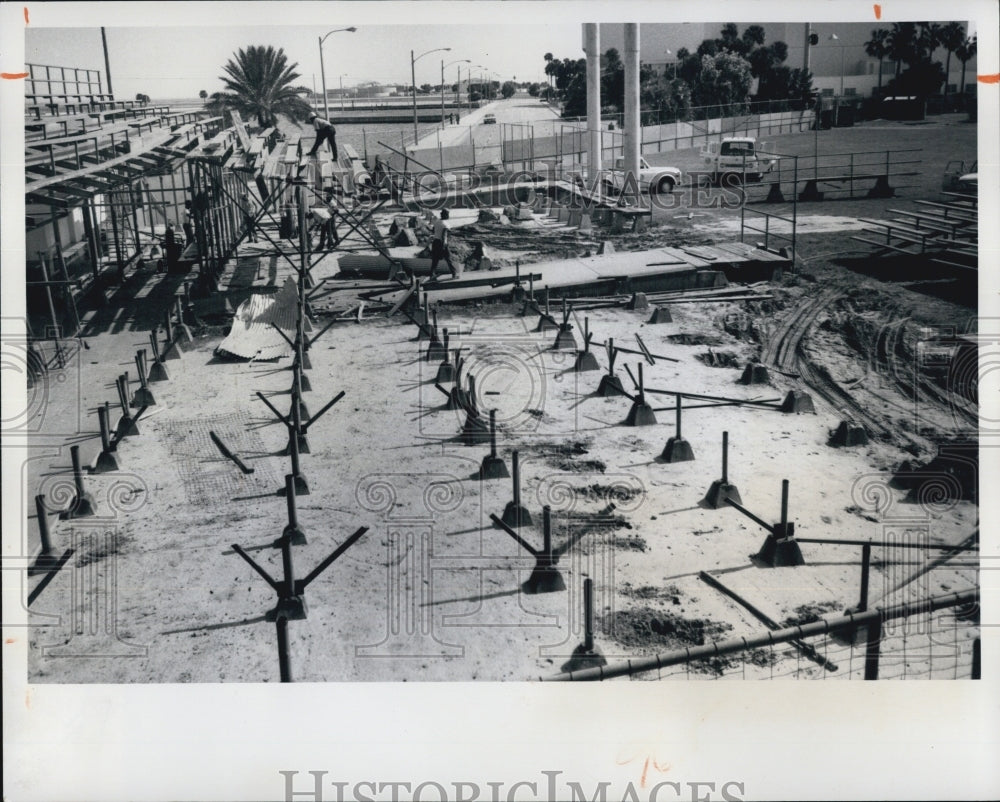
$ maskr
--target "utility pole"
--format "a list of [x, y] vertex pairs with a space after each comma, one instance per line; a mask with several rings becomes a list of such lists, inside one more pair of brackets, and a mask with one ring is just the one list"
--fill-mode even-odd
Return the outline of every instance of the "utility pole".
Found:
[[106, 72], [107, 88], [108, 94], [113, 94], [108, 48], [105, 27], [101, 26], [101, 33]]

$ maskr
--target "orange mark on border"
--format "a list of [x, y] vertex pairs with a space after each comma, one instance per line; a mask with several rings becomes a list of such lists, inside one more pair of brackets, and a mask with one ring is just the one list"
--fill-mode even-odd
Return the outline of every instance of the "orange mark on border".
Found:
[[7, 638], [4, 642], [8, 645], [14, 644], [17, 640], [12, 638]]
[[881, 20], [881, 4], [873, 4], [874, 13], [876, 20]]
[[25, 22], [25, 25], [30, 24], [29, 17], [29, 12], [27, 7], [24, 7], [23, 10]]
[[27, 77], [29, 73], [25, 72], [19, 73], [14, 73], [0, 72], [0, 78], [12, 80], [19, 79], [23, 79]]
[[1000, 73], [995, 73], [997, 74], [979, 75], [977, 76], [977, 80], [982, 83], [993, 84], [1000, 83]]

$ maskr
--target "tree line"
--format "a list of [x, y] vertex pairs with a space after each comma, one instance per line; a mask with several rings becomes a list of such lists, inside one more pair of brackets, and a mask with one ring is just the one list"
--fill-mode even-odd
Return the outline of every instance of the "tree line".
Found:
[[[640, 65], [640, 109], [661, 119], [684, 119], [697, 107], [737, 108], [750, 101], [786, 100], [804, 107], [816, 100], [811, 71], [787, 66], [788, 47], [783, 41], [767, 42], [764, 27], [750, 24], [741, 33], [735, 23], [724, 24], [718, 37], [703, 40], [694, 52], [680, 47], [675, 62], [659, 67]], [[964, 88], [966, 63], [976, 54], [976, 38], [969, 38], [962, 23], [894, 23], [891, 28], [872, 30], [871, 39], [864, 44], [866, 54], [879, 60], [879, 97], [889, 94], [915, 95], [924, 98], [939, 93], [943, 84], [947, 96], [947, 77], [952, 55], [961, 61]], [[555, 58], [551, 52], [543, 56], [550, 85], [540, 92], [561, 100], [564, 118], [586, 116], [586, 59]], [[617, 50], [611, 47], [601, 57], [601, 86], [602, 114], [615, 114], [624, 111], [624, 65]], [[882, 88], [882, 62], [886, 59], [896, 62], [896, 75]], [[948, 58], [944, 67], [932, 57], [937, 48], [944, 47]]]

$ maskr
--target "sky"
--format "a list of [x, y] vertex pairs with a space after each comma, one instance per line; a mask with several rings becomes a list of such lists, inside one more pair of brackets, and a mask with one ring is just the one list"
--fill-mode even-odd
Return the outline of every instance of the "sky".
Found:
[[[806, 19], [840, 21], [874, 22], [871, 3], [816, 3], [778, 4], [736, 0], [695, 4], [666, 0], [654, 3], [560, 2], [267, 2], [47, 3], [25, 6], [24, 53], [25, 62], [105, 69], [99, 25], [106, 26], [114, 92], [126, 98], [141, 92], [155, 99], [194, 98], [202, 88], [210, 93], [221, 89], [221, 68], [237, 49], [255, 43], [283, 48], [291, 61], [298, 64], [301, 85], [321, 87], [318, 39], [332, 29], [356, 26], [356, 33], [341, 32], [330, 35], [322, 48], [328, 88], [365, 81], [410, 84], [410, 54], [448, 47], [451, 51], [429, 53], [416, 63], [416, 84], [440, 84], [442, 62], [467, 59], [495, 73], [497, 78], [545, 81], [543, 54], [574, 58], [582, 57], [582, 21], [621, 22], [626, 19], [649, 22]], [[908, 13], [902, 18], [935, 18], [949, 9], [934, 1], [908, 0], [906, 5], [890, 7]], [[453, 82], [462, 63], [447, 67], [446, 82]]]
[[[292, 63], [297, 61], [301, 86], [322, 86], [318, 39], [329, 31], [355, 25], [358, 31], [331, 33], [322, 49], [328, 89], [337, 87], [342, 74], [345, 87], [367, 80], [410, 84], [410, 50], [420, 53], [449, 46], [451, 51], [429, 53], [416, 61], [416, 84], [440, 84], [441, 63], [467, 59], [498, 74], [500, 79], [545, 81], [543, 56], [548, 50], [560, 57], [582, 57], [580, 24], [572, 23], [545, 26], [507, 25], [361, 25], [341, 13], [342, 18], [324, 26], [107, 27], [106, 31], [114, 92], [126, 97], [141, 92], [154, 98], [195, 97], [202, 88], [210, 94], [223, 88], [219, 77], [222, 66], [237, 49], [253, 44], [282, 47]], [[98, 69], [105, 73], [100, 28], [29, 28], [25, 34], [25, 58], [26, 62]], [[464, 63], [447, 66], [445, 80], [452, 83], [460, 66], [463, 72], [471, 65]]]

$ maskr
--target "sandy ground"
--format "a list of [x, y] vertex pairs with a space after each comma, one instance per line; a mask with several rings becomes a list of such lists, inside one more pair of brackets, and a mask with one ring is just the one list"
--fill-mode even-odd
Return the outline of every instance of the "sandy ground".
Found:
[[[657, 425], [624, 426], [631, 400], [594, 396], [601, 372], [575, 373], [572, 355], [552, 350], [553, 332], [535, 332], [537, 317], [507, 303], [438, 310], [476, 383], [481, 409], [497, 409], [499, 454], [510, 469], [512, 450], [520, 452], [523, 502], [534, 520], [520, 535], [537, 549], [542, 543], [542, 507], [548, 504], [566, 592], [524, 593], [535, 559], [490, 521], [512, 498], [510, 479], [479, 481], [477, 471], [490, 446], [458, 442], [465, 413], [446, 410], [414, 326], [397, 317], [338, 322], [310, 349], [308, 412], [314, 414], [341, 390], [345, 397], [310, 427], [301, 466], [311, 491], [297, 500], [298, 517], [309, 543], [293, 548], [295, 577], [302, 578], [361, 526], [369, 530], [305, 590], [309, 616], [288, 625], [295, 680], [526, 680], [557, 673], [583, 639], [582, 582], [595, 581], [596, 642], [610, 661], [763, 631], [764, 624], [698, 577], [708, 570], [778, 623], [840, 612], [858, 601], [860, 548], [802, 543], [805, 567], [772, 569], [751, 559], [764, 542], [765, 530], [735, 509], [709, 510], [698, 504], [720, 472], [721, 433], [730, 432], [729, 474], [748, 508], [766, 521], [778, 521], [782, 479], [790, 481], [790, 514], [797, 536], [860, 539], [926, 538], [933, 543], [961, 543], [976, 529], [979, 511], [974, 501], [936, 498], [919, 504], [886, 482], [904, 460], [928, 462], [942, 442], [969, 440], [968, 404], [923, 385], [907, 386], [905, 369], [927, 327], [966, 324], [976, 312], [962, 283], [916, 282], [865, 262], [844, 262], [859, 208], [847, 202], [822, 207], [802, 221], [800, 273], [773, 288], [770, 302], [672, 304], [673, 323], [648, 325], [648, 313], [606, 308], [582, 312], [596, 338], [636, 347], [636, 333], [659, 359], [643, 371]], [[278, 680], [275, 626], [263, 617], [275, 605], [275, 592], [230, 547], [238, 543], [274, 578], [282, 577], [281, 553], [273, 545], [287, 521], [285, 500], [277, 494], [289, 469], [284, 428], [254, 394], [261, 391], [282, 412], [289, 410], [290, 363], [223, 362], [213, 355], [225, 328], [206, 326], [167, 368], [171, 379], [150, 385], [157, 401], [137, 421], [141, 434], [118, 445], [119, 472], [85, 477], [99, 516], [76, 522], [51, 520], [56, 550], [75, 549], [62, 571], [25, 580], [32, 614], [30, 676], [37, 682], [257, 682]], [[77, 442], [88, 465], [100, 450], [94, 408], [114, 396], [113, 380], [148, 343], [148, 330], [177, 284], [154, 275], [136, 277], [128, 311], [90, 313], [87, 336], [35, 397], [39, 435], [24, 472], [29, 497], [46, 492], [54, 510], [68, 502], [69, 445]], [[754, 387], [737, 383], [745, 363], [759, 359], [797, 311], [822, 298], [802, 335], [798, 358], [851, 392], [852, 408], [812, 392], [817, 414], [791, 414], [747, 406], [686, 407], [682, 427], [696, 460], [669, 465], [657, 459], [675, 430], [672, 390], [743, 399], [781, 399], [790, 389], [808, 389], [795, 364]], [[953, 560], [898, 588], [937, 553], [875, 550], [870, 596], [873, 605], [964, 589], [976, 583], [975, 565]], [[821, 643], [839, 668], [825, 671], [790, 645], [678, 673], [680, 677], [859, 676], [864, 650], [830, 640]], [[898, 676], [951, 676], [966, 671], [974, 623], [951, 619], [935, 648], [933, 636], [899, 663]], [[731, 242], [733, 213], [705, 212], [710, 217], [661, 218], [647, 236], [617, 236], [618, 250], [653, 246], [666, 236]], [[879, 431], [867, 445], [842, 449], [827, 445], [832, 429], [859, 409]], [[317, 296], [314, 332], [356, 303], [356, 293], [333, 281]], [[270, 261], [266, 247], [241, 246], [241, 264], [270, 263], [273, 283], [283, 282], [289, 265]], [[254, 471], [245, 475], [214, 448], [211, 430]], [[639, 359], [629, 354], [615, 368], [628, 390]], [[33, 504], [25, 511], [27, 551], [38, 544]], [[329, 255], [315, 270], [317, 278], [336, 276], [336, 258]], [[885, 326], [899, 330], [885, 354]], [[602, 371], [608, 357], [596, 346]]]

